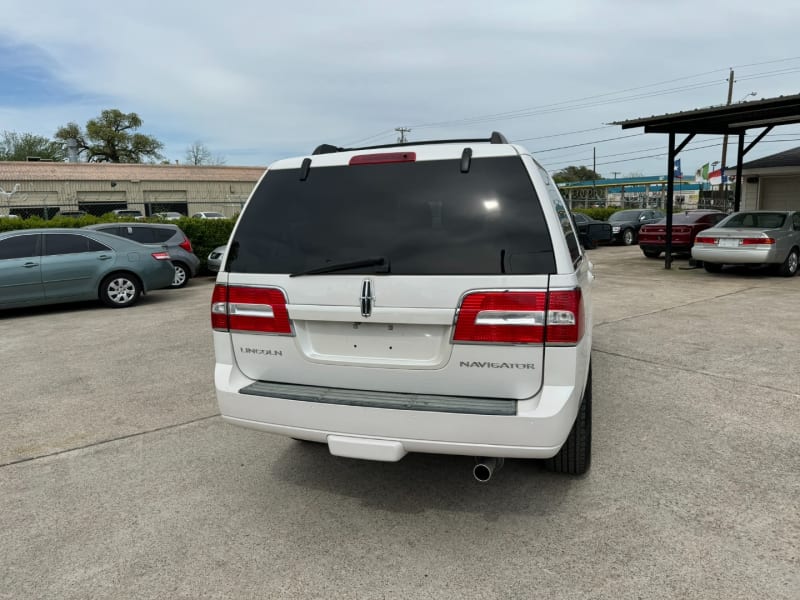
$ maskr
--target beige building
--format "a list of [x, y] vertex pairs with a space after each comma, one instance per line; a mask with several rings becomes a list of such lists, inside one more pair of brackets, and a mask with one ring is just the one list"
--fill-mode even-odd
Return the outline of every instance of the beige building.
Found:
[[174, 211], [187, 215], [202, 211], [216, 211], [231, 217], [240, 211], [256, 183], [264, 173], [264, 167], [205, 166], [92, 163], [19, 162], [0, 162], [0, 214], [16, 214], [23, 217], [35, 214], [49, 218], [61, 210], [81, 210], [98, 215], [120, 208], [137, 209], [146, 215], [158, 212]]

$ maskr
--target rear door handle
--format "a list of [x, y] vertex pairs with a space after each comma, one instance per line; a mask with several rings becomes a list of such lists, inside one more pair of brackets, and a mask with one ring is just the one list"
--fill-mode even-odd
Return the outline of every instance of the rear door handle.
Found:
[[31, 262], [27, 262], [23, 264], [23, 267], [28, 268], [39, 266], [39, 263]]
[[113, 258], [109, 255], [101, 255], [97, 257], [99, 258], [97, 259], [102, 260], [107, 260]]

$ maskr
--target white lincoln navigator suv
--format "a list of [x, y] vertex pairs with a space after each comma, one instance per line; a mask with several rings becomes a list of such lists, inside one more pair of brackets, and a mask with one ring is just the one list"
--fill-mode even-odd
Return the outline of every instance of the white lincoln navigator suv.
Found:
[[221, 416], [230, 423], [327, 445], [335, 456], [397, 462], [409, 451], [476, 456], [475, 476], [485, 482], [505, 457], [543, 459], [550, 470], [579, 475], [589, 468], [591, 428], [591, 264], [580, 247], [568, 211], [553, 180], [528, 152], [495, 132], [489, 139], [439, 141], [354, 149], [322, 145], [309, 156], [280, 160], [269, 167], [253, 191], [230, 238], [213, 293], [211, 313], [216, 360], [215, 383]]

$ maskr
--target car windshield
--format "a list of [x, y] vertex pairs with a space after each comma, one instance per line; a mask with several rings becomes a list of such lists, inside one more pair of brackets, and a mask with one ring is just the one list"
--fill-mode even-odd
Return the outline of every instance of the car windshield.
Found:
[[613, 222], [632, 221], [638, 219], [641, 211], [629, 210], [624, 211], [620, 211], [616, 212], [609, 217], [608, 221]]
[[732, 215], [725, 222], [720, 224], [718, 227], [731, 228], [777, 229], [782, 227], [786, 219], [786, 213], [779, 213], [766, 212], [762, 213], [739, 213]]

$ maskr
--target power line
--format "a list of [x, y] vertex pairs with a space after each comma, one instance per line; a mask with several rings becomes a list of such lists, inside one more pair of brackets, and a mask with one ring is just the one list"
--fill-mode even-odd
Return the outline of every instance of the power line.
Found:
[[[519, 118], [529, 117], [594, 107], [693, 90], [718, 85], [725, 80], [701, 82], [659, 90], [644, 94], [637, 94], [624, 98], [614, 98], [626, 93], [638, 91], [681, 81], [685, 81], [712, 74], [725, 72], [729, 69], [715, 69], [694, 74], [615, 91], [514, 110], [444, 121], [424, 123], [410, 126], [417, 129], [424, 128], [470, 125]], [[798, 72], [800, 68], [789, 67], [783, 69], [742, 75], [736, 81], [744, 81], [778, 76]], [[800, 60], [800, 56], [796, 56], [735, 66], [730, 68], [745, 68]], [[368, 141], [393, 133], [394, 129], [387, 129], [367, 137], [358, 139], [345, 144], [349, 146]], [[523, 138], [514, 141], [525, 141], [591, 131], [597, 129], [590, 129], [547, 136]], [[607, 98], [599, 102], [587, 102], [585, 101]]]
[[599, 140], [591, 141], [583, 143], [565, 146], [558, 147], [547, 149], [543, 149], [532, 151], [532, 154], [538, 154], [552, 151], [557, 150], [577, 147], [590, 145], [595, 144], [622, 139], [636, 137], [641, 136], [646, 134], [643, 133], [638, 133]]

